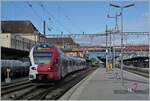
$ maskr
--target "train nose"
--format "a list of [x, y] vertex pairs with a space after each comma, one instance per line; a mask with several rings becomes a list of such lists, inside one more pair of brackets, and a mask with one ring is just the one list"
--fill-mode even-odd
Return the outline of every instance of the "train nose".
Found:
[[50, 69], [49, 65], [43, 64], [39, 64], [41, 65], [38, 65], [37, 71], [40, 72], [48, 72], [51, 68]]

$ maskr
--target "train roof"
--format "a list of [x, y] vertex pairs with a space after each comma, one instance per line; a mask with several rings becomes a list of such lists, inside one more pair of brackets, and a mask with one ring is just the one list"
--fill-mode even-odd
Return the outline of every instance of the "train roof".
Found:
[[80, 57], [76, 57], [72, 56], [73, 57], [67, 57], [71, 60], [81, 61], [85, 61], [85, 59]]

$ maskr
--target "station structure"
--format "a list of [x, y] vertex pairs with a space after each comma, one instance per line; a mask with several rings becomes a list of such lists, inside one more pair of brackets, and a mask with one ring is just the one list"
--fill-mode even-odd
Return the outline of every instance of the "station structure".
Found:
[[[16, 58], [27, 57], [29, 52], [29, 51], [33, 45], [39, 42], [46, 42], [50, 44], [54, 44], [62, 48], [67, 53], [65, 54], [76, 56], [83, 56], [84, 53], [94, 51], [96, 52], [101, 51], [105, 51], [106, 47], [104, 46], [81, 46], [72, 39], [75, 37], [82, 37], [82, 36], [86, 37], [105, 36], [105, 33], [89, 34], [68, 34], [70, 35], [62, 34], [52, 35], [46, 36], [40, 33], [32, 23], [32, 22], [27, 20], [23, 21], [19, 20], [13, 21], [15, 20], [11, 20], [9, 21], [1, 21], [1, 28], [2, 28], [0, 36], [0, 42], [2, 54], [2, 59], [7, 59], [7, 58], [11, 59], [12, 58]], [[128, 45], [130, 46], [126, 46], [124, 49], [125, 52], [129, 51], [133, 51], [139, 53], [143, 52], [142, 53], [148, 56], [148, 45]], [[125, 32], [126, 35], [139, 35], [137, 34], [144, 35], [148, 34], [148, 32]], [[120, 51], [120, 46], [115, 46], [116, 48], [116, 50]], [[17, 54], [19, 55], [16, 55]]]
[[[1, 69], [2, 82], [3, 86], [1, 87], [2, 91], [1, 95], [3, 99], [21, 99], [21, 97], [24, 99], [42, 99], [75, 100], [149, 100], [150, 98], [149, 94], [150, 90], [149, 79], [150, 75], [149, 73], [150, 43], [150, 32], [124, 32], [124, 9], [131, 7], [136, 5], [134, 3], [119, 5], [112, 2], [109, 6], [120, 10], [119, 13], [117, 11], [114, 17], [107, 13], [107, 18], [114, 19], [115, 23], [114, 28], [106, 26], [106, 30], [104, 32], [92, 33], [85, 33], [77, 26], [81, 33], [72, 33], [58, 20], [53, 15], [42, 2], [39, 2], [38, 6], [41, 6], [43, 12], [42, 16], [43, 28], [43, 33], [40, 32], [33, 23], [29, 20], [11, 20], [1, 21], [0, 43], [1, 59], [2, 66]], [[58, 23], [65, 30], [70, 33], [68, 34], [63, 32], [51, 34], [47, 34], [47, 30], [52, 31], [47, 24], [47, 20]], [[27, 2], [26, 3], [37, 16], [38, 12], [34, 8], [33, 3]], [[48, 80], [50, 86], [40, 88], [38, 85], [42, 83], [42, 81], [47, 82]], [[72, 22], [68, 15], [63, 16], [68, 19], [67, 20]], [[76, 38], [80, 38], [83, 43], [77, 42]], [[89, 38], [88, 42], [83, 39], [85, 38]], [[24, 82], [22, 77], [27, 77]], [[60, 13], [60, 7], [58, 7], [58, 13]], [[93, 53], [94, 60], [90, 56]], [[15, 81], [20, 80], [19, 82], [15, 84]], [[51, 45], [56, 45], [57, 47], [49, 46]], [[34, 84], [34, 79], [36, 82], [36, 87]], [[61, 81], [57, 86], [58, 80]], [[134, 37], [136, 36], [139, 38], [138, 40]], [[136, 44], [132, 43], [134, 40]], [[62, 91], [64, 87], [66, 90]], [[75, 27], [73, 22], [72, 25]], [[95, 53], [97, 56], [94, 57]], [[67, 88], [66, 85], [69, 87], [71, 88]], [[54, 28], [58, 26], [53, 26]], [[48, 19], [46, 20], [46, 16]]]
[[[123, 76], [121, 76], [120, 69], [115, 67], [115, 68], [108, 70], [107, 66], [106, 64], [106, 68], [103, 64], [103, 66], [101, 66], [97, 69], [90, 75], [84, 78], [83, 80], [73, 87], [60, 98], [60, 100], [128, 100], [148, 100], [149, 98], [149, 78], [146, 78], [123, 70]], [[0, 36], [0, 42], [2, 57], [2, 59], [14, 59], [19, 60], [23, 58], [27, 58], [29, 54], [29, 52], [33, 45], [34, 45], [41, 42], [41, 43], [45, 42], [56, 45], [62, 49], [67, 55], [84, 57], [82, 56], [88, 52], [105, 52], [108, 47], [98, 45], [100, 46], [82, 46], [74, 41], [73, 37], [80, 37], [84, 36], [88, 37], [99, 36], [106, 36], [106, 34], [105, 33], [97, 34], [83, 34], [57, 35], [46, 36], [40, 33], [32, 23], [31, 21], [2, 21], [1, 24], [2, 24], [2, 28]], [[139, 64], [141, 63], [148, 59], [149, 53], [149, 45], [143, 44], [138, 44], [136, 45], [126, 45], [123, 49], [124, 54], [123, 57], [123, 62], [129, 63], [128, 60], [133, 63], [134, 62], [138, 62], [139, 66], [143, 66], [147, 69], [148, 65]], [[143, 35], [147, 35], [150, 33], [146, 32], [125, 32], [123, 33], [127, 35], [129, 34], [138, 35], [138, 34]], [[109, 45], [109, 49], [113, 50], [115, 47], [115, 52], [120, 52], [122, 47], [118, 46], [112, 46], [114, 45], [110, 46]], [[132, 56], [127, 54], [131, 52], [136, 53], [136, 56]], [[119, 60], [117, 60], [117, 62], [121, 60], [119, 56], [114, 58]], [[122, 85], [122, 84], [122, 79], [124, 83], [124, 85]], [[106, 58], [102, 60], [106, 60]]]

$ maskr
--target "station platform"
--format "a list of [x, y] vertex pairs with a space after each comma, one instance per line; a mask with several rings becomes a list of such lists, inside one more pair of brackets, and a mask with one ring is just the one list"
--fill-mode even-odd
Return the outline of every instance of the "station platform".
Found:
[[121, 78], [120, 80], [120, 75], [115, 76], [117, 75], [115, 74], [118, 73], [120, 74], [120, 70], [118, 69], [117, 69], [114, 71], [106, 71], [106, 69], [104, 68], [99, 68], [96, 70], [90, 75], [83, 79], [83, 80], [73, 87], [60, 98], [59, 100], [148, 100], [149, 98], [149, 79], [132, 73], [125, 71], [123, 71], [124, 76], [123, 83], [122, 82]]

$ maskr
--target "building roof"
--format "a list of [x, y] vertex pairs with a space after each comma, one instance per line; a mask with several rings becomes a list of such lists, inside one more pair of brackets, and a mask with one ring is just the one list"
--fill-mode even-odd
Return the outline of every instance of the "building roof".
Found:
[[77, 44], [76, 44], [72, 38], [67, 37], [59, 38], [61, 37], [57, 38], [47, 38], [47, 42], [50, 44], [54, 44], [61, 45], [65, 44], [66, 45], [79, 45]]
[[6, 21], [1, 21], [1, 27], [2, 33], [32, 33], [36, 32], [37, 34], [38, 31], [34, 25], [33, 25], [31, 21], [27, 20], [10, 20]]

